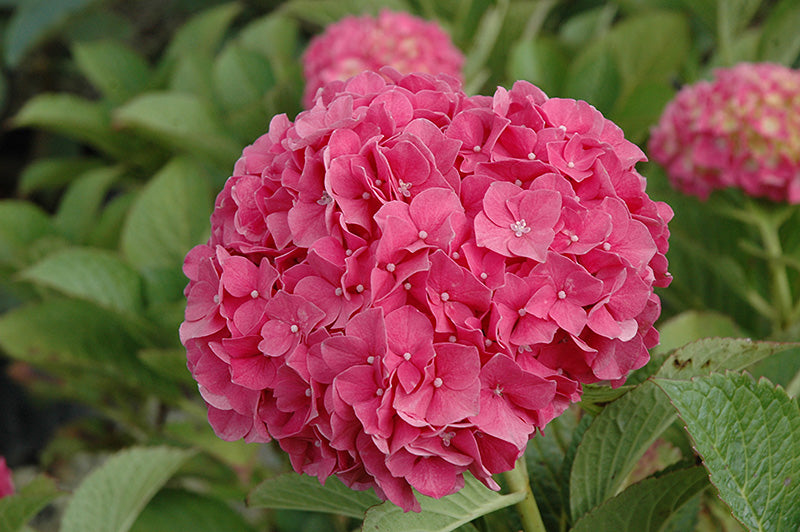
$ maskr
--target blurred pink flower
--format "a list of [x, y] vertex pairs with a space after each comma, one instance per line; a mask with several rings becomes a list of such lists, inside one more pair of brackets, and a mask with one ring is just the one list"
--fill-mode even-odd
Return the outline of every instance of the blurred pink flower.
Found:
[[282, 116], [273, 119], [269, 131], [246, 148], [215, 205], [209, 242], [190, 251], [185, 262], [187, 309], [180, 331], [190, 370], [208, 407], [210, 424], [222, 439], [265, 442], [275, 438], [297, 471], [324, 479], [334, 474], [354, 489], [369, 489], [407, 509], [420, 509], [413, 490], [438, 498], [462, 488], [467, 470], [491, 489], [500, 488], [491, 476], [512, 468], [533, 435], [580, 397], [582, 383], [606, 382], [619, 386], [631, 371], [645, 364], [658, 337], [653, 325], [661, 310], [653, 287], [669, 285], [666, 257], [671, 209], [647, 197], [644, 178], [633, 167], [644, 155], [610, 122], [585, 102], [550, 99], [530, 83], [517, 82], [511, 90], [499, 88], [493, 97], [466, 97], [455, 78], [416, 73], [405, 76], [388, 67], [321, 88], [313, 107], [299, 114], [294, 123]]
[[658, 125], [653, 129], [648, 148], [654, 160], [664, 166], [673, 185], [682, 192], [706, 199], [713, 190], [731, 187], [739, 188], [749, 195], [793, 203], [800, 203], [800, 71], [769, 63], [741, 63], [731, 68], [715, 70], [712, 81], [702, 81], [682, 89], [664, 111]]
[[415, 72], [435, 74], [447, 74], [461, 79], [461, 70], [465, 57], [453, 44], [446, 32], [436, 23], [402, 12], [393, 12], [385, 9], [377, 16], [348, 16], [328, 26], [322, 34], [313, 38], [303, 56], [303, 66], [306, 84], [303, 100], [304, 107], [312, 107], [317, 90], [331, 81], [338, 80], [343, 81], [366, 70], [378, 72], [383, 66], [389, 66], [404, 74]]
[[12, 477], [11, 470], [7, 466], [5, 458], [0, 455], [0, 498], [14, 494], [15, 489]]

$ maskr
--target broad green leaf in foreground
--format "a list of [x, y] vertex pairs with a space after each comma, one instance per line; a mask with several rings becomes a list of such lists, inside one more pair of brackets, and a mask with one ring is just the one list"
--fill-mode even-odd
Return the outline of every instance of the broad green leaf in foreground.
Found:
[[705, 338], [679, 348], [670, 355], [656, 374], [656, 378], [677, 379], [688, 379], [692, 377], [726, 370], [740, 371], [757, 362], [771, 355], [797, 346], [797, 344], [772, 342], [757, 342], [744, 338]]
[[182, 490], [174, 489], [163, 489], [154, 496], [141, 513], [132, 528], [130, 532], [174, 532], [178, 531], [197, 532], [253, 532], [253, 530], [239, 513], [219, 499]]
[[50, 255], [21, 273], [22, 278], [35, 283], [55, 289], [65, 294], [91, 301], [109, 309], [126, 313], [137, 313], [143, 308], [141, 279], [137, 273], [114, 253], [88, 248], [68, 248]]
[[439, 499], [435, 499], [418, 495], [421, 507], [421, 513], [405, 512], [399, 507], [390, 502], [386, 502], [367, 511], [362, 532], [445, 532], [453, 530], [479, 517], [515, 504], [524, 498], [524, 492], [518, 492], [502, 495], [488, 489], [471, 475], [465, 474], [465, 487], [453, 494]]
[[689, 381], [677, 381], [660, 379], [656, 381], [674, 404], [710, 474], [711, 481], [717, 488], [721, 497], [730, 507], [737, 518], [748, 528], [755, 531], [796, 532], [800, 526], [800, 450], [800, 408], [782, 389], [774, 387], [767, 379], [756, 382], [746, 374], [716, 374]]
[[574, 452], [572, 445], [579, 432], [581, 435], [588, 425], [590, 416], [584, 414], [578, 430], [580, 410], [576, 408], [571, 408], [547, 424], [542, 434], [538, 434], [528, 442], [525, 452], [526, 463], [532, 491], [546, 528], [556, 530], [567, 519], [569, 512], [568, 494], [569, 472], [571, 461], [570, 451]]
[[140, 271], [165, 267], [179, 268], [185, 255], [192, 246], [204, 240], [208, 230], [208, 221], [212, 203], [208, 184], [199, 167], [188, 159], [175, 158], [153, 177], [131, 208], [121, 236], [121, 250], [129, 262]]
[[742, 337], [743, 333], [736, 323], [727, 315], [711, 311], [692, 311], [686, 311], [663, 322], [658, 329], [660, 336], [660, 344], [653, 350], [661, 354], [683, 346], [700, 339], [712, 337]]
[[249, 505], [255, 507], [263, 507], [277, 509], [287, 509], [334, 513], [363, 519], [364, 514], [368, 508], [381, 502], [372, 491], [357, 491], [350, 489], [335, 477], [327, 478], [325, 485], [321, 484], [317, 478], [293, 473], [289, 473], [265, 480], [251, 492], [248, 498]]
[[191, 451], [165, 447], [152, 447], [150, 448], [134, 448], [122, 451], [108, 459], [105, 464], [90, 474], [79, 487], [67, 507], [62, 521], [61, 532], [125, 532], [130, 529], [139, 514], [148, 502], [191, 455]]
[[586, 432], [582, 441], [577, 448], [570, 479], [570, 496], [571, 516], [576, 520], [609, 498], [615, 495], [638, 460], [656, 439], [675, 419], [675, 412], [660, 390], [651, 382], [647, 381], [609, 405], [597, 416]]
[[13, 495], [0, 499], [0, 529], [4, 532], [17, 532], [44, 507], [50, 502], [61, 494], [52, 479], [44, 476], [39, 476], [21, 488]]
[[655, 478], [650, 478], [630, 486], [614, 498], [608, 500], [576, 522], [572, 532], [659, 532], [672, 515], [697, 494], [708, 486], [708, 474], [703, 467], [693, 467], [688, 469], [674, 471]]

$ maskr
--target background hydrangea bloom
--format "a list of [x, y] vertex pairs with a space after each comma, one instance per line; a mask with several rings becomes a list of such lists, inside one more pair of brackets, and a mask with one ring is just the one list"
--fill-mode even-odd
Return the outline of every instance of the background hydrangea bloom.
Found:
[[653, 129], [649, 147], [652, 158], [664, 166], [674, 186], [683, 192], [705, 199], [715, 189], [738, 187], [749, 195], [794, 203], [800, 202], [800, 72], [781, 65], [768, 63], [742, 63], [731, 68], [715, 70], [713, 79], [685, 87], [665, 109], [658, 125]]
[[0, 457], [0, 498], [13, 494], [15, 490], [10, 469], [8, 468], [4, 457]]
[[620, 385], [630, 371], [645, 364], [658, 336], [653, 326], [661, 305], [652, 288], [666, 285], [669, 207], [646, 196], [644, 179], [633, 167], [644, 155], [618, 128], [587, 103], [548, 97], [526, 81], [487, 96], [466, 97], [455, 78], [384, 70], [329, 84], [293, 124], [283, 115], [273, 118], [268, 132], [245, 149], [215, 206], [210, 241], [191, 250], [185, 261], [187, 308], [181, 334], [191, 371], [208, 406], [210, 422], [220, 438], [264, 442], [274, 438], [289, 455], [294, 469], [324, 479], [333, 473], [354, 489], [370, 488], [406, 509], [420, 509], [411, 489], [437, 498], [461, 489], [467, 470], [491, 488], [498, 488], [491, 475], [511, 469], [531, 436], [580, 397], [581, 384], [605, 381]]
[[448, 34], [436, 23], [406, 13], [383, 10], [378, 16], [348, 16], [327, 27], [324, 33], [313, 38], [303, 56], [303, 65], [306, 84], [303, 100], [305, 106], [310, 107], [317, 90], [330, 81], [347, 79], [366, 70], [377, 71], [384, 66], [389, 66], [402, 73], [421, 72], [433, 74], [445, 73], [460, 79], [464, 57], [460, 50], [454, 46]]

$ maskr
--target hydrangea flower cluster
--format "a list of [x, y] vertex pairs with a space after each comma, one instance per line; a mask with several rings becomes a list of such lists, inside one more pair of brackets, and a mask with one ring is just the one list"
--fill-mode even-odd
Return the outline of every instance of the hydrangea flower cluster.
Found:
[[264, 442], [274, 438], [289, 455], [295, 470], [325, 479], [333, 473], [353, 489], [369, 488], [406, 509], [420, 509], [412, 490], [437, 498], [461, 489], [467, 471], [493, 490], [499, 488], [491, 475], [512, 469], [530, 437], [581, 397], [581, 383], [620, 382], [649, 359], [647, 349], [658, 342], [654, 322], [661, 306], [652, 288], [669, 284], [666, 257], [670, 208], [647, 197], [644, 178], [633, 168], [644, 154], [587, 102], [551, 98], [526, 81], [487, 96], [466, 97], [455, 78], [383, 70], [380, 74], [369, 72], [324, 87], [312, 108], [299, 114], [293, 124], [284, 114], [273, 118], [268, 132], [246, 148], [216, 201], [209, 243], [195, 247], [185, 259], [187, 309], [180, 335], [214, 429], [222, 439]]
[[377, 71], [387, 65], [402, 73], [421, 72], [433, 74], [448, 74], [460, 79], [464, 58], [460, 50], [454, 46], [449, 36], [437, 23], [419, 18], [407, 13], [382, 10], [377, 17], [367, 15], [346, 17], [326, 28], [325, 32], [312, 39], [302, 58], [306, 84], [303, 101], [305, 107], [310, 107], [317, 90], [333, 80], [343, 81], [366, 70]]
[[653, 129], [648, 149], [653, 159], [664, 166], [674, 186], [682, 192], [706, 199], [713, 190], [734, 187], [741, 188], [747, 195], [794, 203], [800, 202], [800, 72], [778, 64], [764, 63], [742, 63], [730, 68], [716, 70], [712, 81], [705, 81], [683, 88], [665, 110], [658, 125]]
[[0, 499], [14, 493], [15, 489], [13, 482], [11, 471], [7, 466], [5, 458], [0, 455]]

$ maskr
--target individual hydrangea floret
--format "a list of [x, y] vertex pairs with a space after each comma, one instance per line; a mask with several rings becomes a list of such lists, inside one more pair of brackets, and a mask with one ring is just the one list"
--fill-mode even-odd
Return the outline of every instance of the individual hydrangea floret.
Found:
[[646, 196], [644, 178], [633, 168], [644, 154], [612, 123], [586, 102], [550, 98], [526, 81], [487, 96], [466, 97], [455, 78], [417, 73], [404, 76], [389, 68], [326, 85], [310, 108], [291, 122], [284, 114], [273, 118], [268, 132], [246, 148], [215, 204], [210, 241], [193, 249], [185, 259], [187, 309], [180, 335], [214, 430], [224, 440], [275, 441], [288, 453], [295, 470], [324, 479], [334, 474], [354, 489], [370, 489], [408, 510], [420, 509], [412, 490], [437, 498], [461, 489], [467, 471], [493, 490], [499, 488], [492, 475], [511, 469], [533, 435], [580, 397], [582, 383], [623, 383], [629, 372], [644, 365], [659, 336], [653, 326], [661, 307], [653, 287], [669, 285], [667, 262], [669, 207]]
[[7, 465], [4, 457], [0, 456], [0, 498], [2, 498], [13, 494], [15, 490], [11, 472]]
[[305, 107], [310, 107], [318, 90], [329, 82], [336, 80], [343, 81], [364, 71], [379, 71], [383, 66], [388, 66], [402, 73], [420, 72], [434, 74], [447, 74], [461, 79], [461, 72], [464, 61], [463, 53], [454, 46], [448, 34], [436, 23], [402, 12], [394, 12], [384, 9], [378, 15], [348, 16], [328, 26], [323, 33], [313, 38], [302, 58], [306, 83], [303, 101]]
[[704, 81], [683, 88], [665, 110], [658, 125], [653, 129], [648, 149], [654, 160], [664, 166], [673, 185], [682, 192], [706, 199], [713, 190], [736, 187], [751, 196], [792, 203], [800, 203], [800, 72], [778, 64], [764, 63], [741, 63], [731, 68], [715, 70], [712, 81]]

